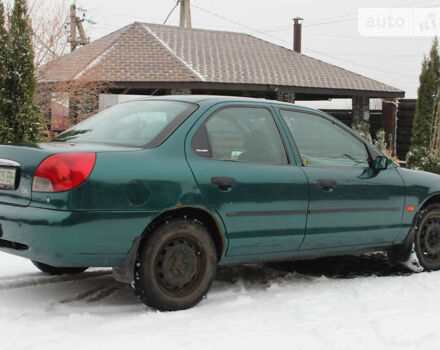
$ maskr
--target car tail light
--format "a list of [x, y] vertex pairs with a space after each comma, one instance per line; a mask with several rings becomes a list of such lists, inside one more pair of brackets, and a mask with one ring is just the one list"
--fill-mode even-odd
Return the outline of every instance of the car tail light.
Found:
[[88, 178], [93, 170], [96, 159], [96, 153], [62, 153], [60, 154], [55, 154], [48, 157], [39, 165], [34, 175], [32, 189], [35, 192], [61, 192], [70, 190], [78, 186]]

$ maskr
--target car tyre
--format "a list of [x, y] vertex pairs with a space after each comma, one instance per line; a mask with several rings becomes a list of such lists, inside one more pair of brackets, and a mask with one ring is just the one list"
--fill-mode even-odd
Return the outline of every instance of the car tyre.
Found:
[[424, 270], [431, 271], [440, 270], [440, 204], [431, 204], [420, 211], [416, 222], [410, 233], [413, 237], [412, 244], [408, 247], [404, 248], [398, 247], [392, 249], [388, 252], [388, 256], [392, 262], [402, 264], [410, 270], [414, 272], [420, 272]]
[[414, 250], [420, 264], [425, 270], [432, 271], [440, 269], [440, 204], [432, 204], [425, 208], [421, 213], [416, 228], [414, 242]]
[[207, 229], [200, 221], [194, 219], [176, 218], [167, 220], [158, 226], [146, 236], [142, 242], [138, 252], [134, 268], [134, 279], [132, 286], [135, 294], [141, 302], [149, 306], [162, 311], [172, 311], [188, 309], [198, 304], [207, 293], [211, 285], [216, 272], [217, 256], [214, 243]]
[[75, 274], [81, 273], [87, 270], [89, 268], [87, 267], [57, 267], [45, 264], [40, 262], [35, 261], [31, 261], [38, 269], [44, 273], [51, 275]]

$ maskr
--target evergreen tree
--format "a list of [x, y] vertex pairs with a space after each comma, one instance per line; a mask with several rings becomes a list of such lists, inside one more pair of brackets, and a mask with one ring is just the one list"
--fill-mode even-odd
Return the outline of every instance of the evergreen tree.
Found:
[[5, 95], [4, 85], [5, 75], [6, 57], [7, 53], [6, 48], [8, 38], [5, 26], [5, 16], [4, 5], [0, 0], [0, 131], [5, 121], [4, 113]]
[[5, 26], [5, 12], [4, 5], [2, 1], [0, 1], [0, 79], [4, 78], [5, 63], [6, 53], [6, 44], [8, 39], [7, 32]]
[[440, 71], [440, 60], [438, 52], [438, 41], [435, 37], [431, 50], [429, 58], [424, 60], [420, 77], [420, 83], [418, 91], [418, 97], [412, 133], [412, 146], [423, 146], [428, 147], [432, 116], [433, 111], [434, 97], [439, 87]]
[[408, 167], [421, 169], [425, 169], [430, 162], [434, 161], [430, 155], [430, 141], [434, 109], [435, 96], [440, 87], [440, 62], [438, 41], [435, 37], [429, 57], [424, 59], [419, 80], [418, 96], [413, 126], [412, 130], [411, 145], [410, 151], [407, 156]]
[[9, 16], [9, 30], [7, 44], [7, 55], [5, 65], [5, 71], [3, 88], [5, 89], [3, 104], [4, 123], [0, 132], [0, 143], [9, 143], [34, 142], [40, 138], [41, 132], [41, 120], [37, 106], [34, 103], [34, 96], [36, 85], [36, 80], [34, 74], [34, 58], [31, 37], [31, 30], [27, 13], [27, 9], [26, 0], [15, 0], [13, 9]]

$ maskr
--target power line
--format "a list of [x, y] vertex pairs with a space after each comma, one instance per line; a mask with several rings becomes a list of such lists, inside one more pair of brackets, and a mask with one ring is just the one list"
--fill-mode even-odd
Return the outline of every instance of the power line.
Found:
[[358, 36], [352, 35], [351, 36], [347, 35], [339, 35], [323, 34], [319, 34], [307, 32], [306, 33], [305, 31], [304, 36], [318, 37], [337, 38], [346, 39], [353, 40], [351, 39], [357, 40], [361, 40], [359, 39], [366, 40], [394, 40], [392, 41], [401, 40], [420, 40], [420, 38], [415, 36], [413, 37], [393, 37], [389, 36], [377, 37]]
[[[200, 7], [196, 5], [192, 4], [192, 8], [193, 7], [201, 11], [209, 14], [216, 17], [224, 20], [231, 23], [241, 27], [252, 31], [257, 33], [264, 34], [266, 34], [264, 32], [260, 31], [242, 24], [236, 21], [230, 19], [218, 14]], [[270, 37], [269, 35], [266, 36]]]
[[385, 57], [383, 56], [390, 57], [422, 57], [422, 54], [418, 54], [398, 53], [370, 53], [372, 52], [365, 53], [345, 52], [339, 52], [328, 51], [324, 52], [327, 54], [331, 54], [347, 56], [360, 56], [381, 57]]
[[[193, 7], [201, 11], [228, 22], [240, 27], [256, 33], [260, 34], [277, 41], [286, 44], [290, 47], [292, 43], [272, 35], [266, 33], [268, 32], [263, 30], [258, 30], [226, 17], [206, 9], [192, 3], [192, 7]], [[418, 78], [404, 74], [387, 70], [383, 70], [376, 67], [365, 65], [355, 62], [341, 58], [336, 56], [315, 50], [306, 48], [304, 49], [308, 51], [314, 53], [344, 62], [349, 63], [354, 65], [388, 74], [400, 76], [407, 78], [414, 79]], [[122, 14], [118, 14], [105, 11], [100, 11], [102, 12], [118, 16], [124, 16], [148, 19], [145, 17], [141, 17], [136, 15]], [[433, 2], [433, 0], [427, 0], [429, 1], [417, 2], [420, 3]], [[405, 5], [399, 5], [402, 6], [406, 6], [411, 4], [407, 4]], [[179, 2], [178, 0], [177, 6]]]
[[166, 24], [169, 18], [174, 11], [177, 7], [179, 4], [181, 0], [177, 0], [176, 3], [167, 16], [163, 23], [164, 24]]
[[95, 12], [111, 15], [114, 16], [123, 17], [136, 18], [138, 19], [159, 21], [163, 20], [161, 18], [145, 17], [137, 15], [132, 14], [116, 13], [111, 12], [103, 10], [99, 10]]
[[[110, 15], [120, 17], [125, 17], [147, 21], [162, 22], [163, 18], [150, 17], [146, 17], [140, 16], [136, 14], [120, 13], [116, 13], [110, 12], [103, 10], [97, 10], [96, 12], [99, 14]], [[221, 28], [225, 29], [230, 28], [230, 27], [223, 25], [216, 25], [209, 23], [210, 24], [204, 23], [198, 23], [198, 25], [203, 26], [208, 26], [212, 28], [216, 27], [217, 28]], [[107, 25], [110, 28], [116, 27], [118, 25], [112, 24], [106, 24], [100, 21], [100, 25], [101, 24]], [[237, 23], [236, 26], [240, 25], [241, 27], [241, 25]], [[108, 16], [103, 16], [106, 17]]]
[[355, 62], [348, 60], [326, 53], [321, 52], [316, 50], [305, 48], [307, 50], [311, 52], [335, 59], [352, 64], [362, 67], [378, 71], [379, 72], [395, 75], [398, 75], [407, 78], [413, 79], [417, 79], [418, 78], [412, 76], [400, 73], [387, 70], [385, 70], [375, 67], [373, 67]]
[[[354, 15], [347, 15], [351, 17], [345, 18], [348, 16], [334, 17], [330, 17], [323, 19], [309, 22], [309, 23], [303, 25], [306, 27], [311, 27], [329, 24], [346, 22], [348, 21], [355, 20], [359, 18], [359, 17], [360, 16], [352, 14]], [[392, 6], [389, 7], [391, 8], [398, 8], [407, 6], [418, 5], [428, 3], [436, 2], [439, 0], [424, 0], [426, 1], [421, 1], [408, 3]]]
[[[329, 17], [307, 22], [307, 23], [303, 24], [304, 27], [309, 28], [318, 26], [325, 25], [340, 23], [356, 20], [360, 17], [354, 14], [352, 15], [347, 15], [336, 17]], [[389, 8], [396, 8], [413, 5], [417, 5], [434, 2], [436, 2], [439, 0], [426, 0], [424, 1], [414, 2], [408, 3], [392, 6]], [[280, 27], [264, 31], [264, 32], [269, 33], [280, 32], [284, 31], [291, 30], [291, 26], [284, 26]]]
[[[291, 47], [292, 43], [287, 41], [268, 34], [264, 32], [245, 25], [208, 10], [204, 9], [199, 6], [193, 4], [193, 8], [194, 7], [202, 11], [219, 18], [229, 22], [240, 26], [253, 32], [261, 34], [278, 41], [289, 45]], [[414, 79], [418, 78], [404, 74], [387, 70], [383, 70], [376, 67], [365, 65], [338, 57], [321, 52], [316, 50], [304, 48], [309, 51], [320, 55], [325, 56], [348, 63], [372, 70], [378, 71], [384, 73], [401, 76], [407, 78]]]
[[[429, 3], [433, 2], [437, 2], [439, 0], [425, 0], [423, 1], [414, 1], [407, 3], [391, 6], [388, 7], [391, 8], [399, 8], [407, 6], [417, 5]], [[312, 23], [325, 21], [335, 19], [335, 18], [336, 17], [327, 17], [325, 18], [317, 19], [317, 20], [310, 22]], [[354, 14], [348, 14], [350, 15], [345, 15], [337, 17], [336, 18], [342, 18], [343, 19], [348, 16], [354, 16]]]

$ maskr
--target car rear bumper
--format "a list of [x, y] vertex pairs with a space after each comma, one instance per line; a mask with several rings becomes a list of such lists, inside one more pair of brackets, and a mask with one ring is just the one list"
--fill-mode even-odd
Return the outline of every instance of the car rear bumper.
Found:
[[159, 212], [85, 211], [67, 211], [46, 209], [35, 207], [20, 207], [8, 205], [0, 205], [0, 251], [6, 252], [55, 266], [63, 266], [112, 267], [120, 264], [127, 255], [134, 242], [135, 238], [141, 234], [152, 219], [157, 216]]

